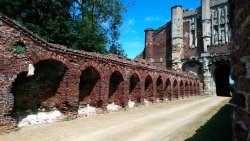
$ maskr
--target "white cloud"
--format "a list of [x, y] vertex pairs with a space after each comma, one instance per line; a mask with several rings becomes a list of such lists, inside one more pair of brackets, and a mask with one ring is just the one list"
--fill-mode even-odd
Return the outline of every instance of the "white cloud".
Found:
[[135, 20], [133, 19], [129, 19], [127, 23], [128, 26], [133, 25], [135, 24]]
[[162, 20], [162, 18], [158, 16], [147, 16], [149, 17], [145, 17], [143, 21], [145, 22], [149, 22]]
[[135, 32], [137, 31], [132, 28], [136, 21], [132, 18], [130, 19], [125, 22], [124, 23], [121, 29], [123, 29], [120, 31], [123, 31], [127, 33], [133, 33], [131, 34], [137, 33]]

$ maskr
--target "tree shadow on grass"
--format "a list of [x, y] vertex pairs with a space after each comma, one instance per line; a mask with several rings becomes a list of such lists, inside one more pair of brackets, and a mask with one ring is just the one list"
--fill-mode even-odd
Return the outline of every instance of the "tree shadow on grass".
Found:
[[197, 130], [196, 129], [196, 134], [189, 138], [184, 141], [232, 141], [232, 136], [231, 111], [232, 106], [228, 104], [224, 106], [218, 111], [218, 112], [201, 127]]

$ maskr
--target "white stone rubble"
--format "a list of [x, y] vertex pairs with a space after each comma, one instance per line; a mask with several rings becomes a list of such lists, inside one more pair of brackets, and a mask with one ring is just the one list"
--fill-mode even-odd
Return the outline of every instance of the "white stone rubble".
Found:
[[27, 76], [30, 77], [28, 76], [33, 76], [34, 75], [35, 67], [31, 64], [29, 64], [28, 67], [28, 72]]
[[130, 100], [128, 102], [128, 107], [130, 108], [134, 108], [135, 106], [135, 102], [134, 102]]
[[158, 97], [156, 100], [156, 103], [161, 103], [161, 101]]
[[90, 106], [88, 103], [87, 106], [79, 107], [78, 111], [78, 115], [81, 116], [83, 115], [88, 116], [96, 115], [97, 114], [96, 109], [97, 108]]
[[117, 110], [122, 109], [122, 107], [118, 105], [116, 105], [113, 101], [112, 103], [107, 105], [107, 110], [110, 111], [119, 111]]
[[33, 114], [29, 115], [24, 118], [18, 123], [18, 127], [21, 127], [31, 125], [35, 125], [45, 123], [49, 123], [57, 121], [61, 116], [62, 114], [56, 109], [52, 110], [54, 111], [44, 112], [38, 112], [37, 114]]
[[147, 106], [151, 104], [151, 102], [146, 99], [144, 99], [144, 105]]

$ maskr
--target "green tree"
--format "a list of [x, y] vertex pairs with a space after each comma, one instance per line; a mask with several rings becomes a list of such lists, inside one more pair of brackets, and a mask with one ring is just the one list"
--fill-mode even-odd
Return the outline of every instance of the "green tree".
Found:
[[15, 20], [43, 38], [49, 42], [59, 44], [65, 45], [71, 48], [89, 51], [104, 53], [113, 53], [121, 55], [124, 55], [124, 52], [118, 40], [120, 35], [119, 30], [122, 23], [122, 13], [126, 10], [122, 4], [119, 0], [14, 0], [0, 0], [0, 12], [6, 15]]

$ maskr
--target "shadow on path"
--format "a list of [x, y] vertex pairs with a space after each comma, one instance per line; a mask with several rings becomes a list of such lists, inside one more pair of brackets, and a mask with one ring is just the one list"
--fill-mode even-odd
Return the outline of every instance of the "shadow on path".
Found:
[[228, 104], [224, 106], [217, 112], [217, 113], [202, 126], [197, 130], [196, 129], [196, 134], [189, 138], [184, 141], [232, 141], [232, 134], [231, 115], [231, 110], [232, 106]]

